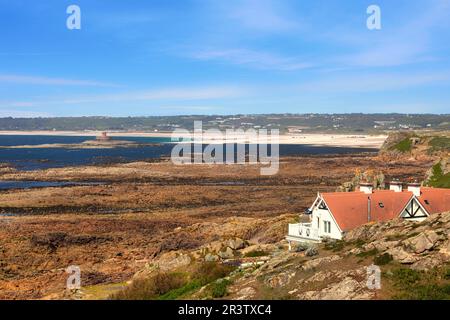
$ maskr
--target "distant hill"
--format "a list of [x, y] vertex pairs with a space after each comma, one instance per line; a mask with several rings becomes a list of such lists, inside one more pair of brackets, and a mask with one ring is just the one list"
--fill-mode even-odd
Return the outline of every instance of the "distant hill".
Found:
[[252, 128], [257, 129], [261, 128], [278, 129], [283, 133], [287, 132], [298, 133], [321, 132], [356, 133], [375, 133], [383, 131], [412, 130], [430, 129], [435, 130], [450, 130], [450, 114], [441, 115], [429, 114], [414, 115], [398, 114], [265, 114], [261, 115], [230, 115], [226, 116], [216, 115], [202, 116], [204, 115], [144, 117], [68, 117], [46, 118], [0, 118], [0, 130], [55, 130], [59, 131], [68, 130], [99, 130], [122, 131], [172, 131], [177, 128], [192, 130], [194, 120], [202, 120], [204, 128], [216, 128], [220, 129], [239, 128], [247, 129]]

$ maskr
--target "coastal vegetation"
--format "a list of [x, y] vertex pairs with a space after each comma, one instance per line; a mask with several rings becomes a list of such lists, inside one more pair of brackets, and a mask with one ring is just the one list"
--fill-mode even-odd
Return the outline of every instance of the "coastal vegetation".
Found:
[[409, 137], [402, 140], [392, 147], [392, 150], [396, 150], [402, 152], [410, 152], [412, 149], [412, 145], [413, 147], [412, 141], [410, 137]]
[[445, 265], [444, 266], [435, 268], [426, 272], [405, 268], [398, 268], [391, 271], [386, 274], [389, 280], [392, 281], [393, 285], [397, 292], [393, 297], [394, 299], [407, 300], [450, 300], [450, 267]]
[[428, 181], [427, 182], [428, 185], [432, 187], [443, 188], [450, 188], [450, 172], [444, 173], [441, 162], [437, 162], [432, 168], [432, 174]]
[[279, 129], [281, 133], [291, 132], [296, 133], [303, 132], [372, 133], [396, 130], [416, 130], [423, 129], [446, 130], [450, 129], [450, 115], [415, 114], [364, 114], [356, 113], [354, 114], [263, 114], [247, 115], [241, 114], [225, 116], [221, 115], [214, 115], [204, 116], [198, 115], [176, 116], [130, 117], [70, 117], [48, 118], [0, 118], [0, 129], [5, 130], [19, 130], [23, 131], [32, 130], [81, 131], [85, 130], [110, 131], [172, 131], [177, 128], [192, 130], [194, 121], [202, 121], [204, 129], [213, 128], [220, 128], [224, 129], [237, 127], [244, 128], [263, 127], [269, 129]]
[[179, 272], [158, 273], [149, 278], [139, 279], [134, 280], [131, 285], [121, 291], [116, 293], [111, 296], [112, 299], [121, 300], [173, 300], [185, 297], [185, 296], [198, 290], [204, 286], [210, 285], [207, 290], [213, 298], [223, 297], [226, 293], [226, 289], [230, 282], [229, 280], [223, 278], [233, 271], [234, 267], [221, 264], [214, 262], [204, 262], [197, 265], [191, 266], [189, 271]]

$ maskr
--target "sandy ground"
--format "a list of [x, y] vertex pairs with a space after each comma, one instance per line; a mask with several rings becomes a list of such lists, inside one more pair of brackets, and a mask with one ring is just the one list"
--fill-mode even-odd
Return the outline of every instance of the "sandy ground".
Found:
[[[269, 143], [290, 144], [295, 144], [323, 146], [366, 148], [380, 148], [388, 136], [382, 135], [361, 135], [327, 134], [284, 134], [279, 136], [277, 140], [268, 141]], [[98, 136], [102, 132], [96, 131], [0, 131], [0, 135], [37, 135], [60, 136]], [[173, 137], [173, 133], [167, 132], [109, 132], [108, 135], [112, 137], [142, 137], [169, 138]], [[213, 135], [209, 134], [204, 136], [202, 142], [205, 144], [216, 143], [224, 143], [232, 141], [236, 143], [254, 143], [258, 141], [247, 137], [236, 137], [231, 140], [219, 135]], [[177, 134], [176, 137], [187, 138], [187, 135]]]

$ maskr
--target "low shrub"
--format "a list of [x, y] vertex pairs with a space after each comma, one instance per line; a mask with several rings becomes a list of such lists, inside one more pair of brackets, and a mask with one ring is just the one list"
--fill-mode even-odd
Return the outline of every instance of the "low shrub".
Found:
[[374, 249], [367, 251], [362, 252], [356, 255], [358, 257], [365, 258], [370, 256], [374, 256], [378, 254], [378, 251], [375, 247]]
[[206, 262], [199, 265], [190, 273], [159, 273], [147, 279], [139, 279], [132, 282], [133, 283], [121, 291], [113, 295], [110, 299], [119, 300], [175, 300], [199, 289], [204, 286], [217, 280], [225, 277], [236, 268], [228, 265], [224, 265], [214, 262]]
[[397, 150], [403, 153], [411, 151], [412, 147], [412, 142], [410, 137], [409, 137], [402, 140], [392, 147], [393, 150]]
[[223, 280], [217, 281], [211, 285], [211, 293], [213, 298], [220, 298], [224, 297], [227, 293], [227, 288], [231, 283], [232, 282], [226, 279], [221, 279]]
[[324, 244], [326, 245], [323, 247], [327, 250], [333, 251], [334, 252], [338, 252], [343, 250], [345, 246], [345, 242], [341, 240], [337, 240], [339, 241], [330, 241]]
[[448, 280], [450, 279], [450, 274], [448, 266], [444, 267], [436, 268], [426, 271], [419, 271], [403, 268], [393, 270], [389, 277], [393, 282], [394, 287], [399, 291], [393, 297], [394, 299], [411, 300], [450, 300], [450, 284]]
[[154, 276], [148, 279], [137, 279], [132, 282], [133, 283], [121, 291], [113, 295], [111, 298], [115, 300], [149, 300], [156, 299], [158, 296], [163, 295], [172, 290], [181, 287], [185, 284], [187, 280], [185, 275], [180, 273], [159, 273]]
[[269, 253], [265, 251], [261, 250], [254, 250], [256, 251], [251, 251], [245, 254], [244, 257], [258, 257], [265, 256], [269, 255]]
[[356, 247], [360, 248], [367, 243], [366, 242], [366, 241], [361, 239], [359, 239], [353, 242], [353, 243]]
[[444, 275], [444, 279], [449, 280], [450, 280], [450, 268], [447, 268]]
[[384, 253], [384, 254], [376, 256], [374, 259], [374, 264], [377, 265], [382, 266], [380, 265], [385, 265], [393, 261], [393, 259], [392, 255], [388, 254], [389, 253]]
[[450, 172], [445, 174], [442, 168], [441, 163], [436, 163], [432, 168], [432, 175], [428, 181], [427, 184], [432, 187], [441, 188], [450, 188]]
[[425, 285], [418, 285], [414, 287], [407, 291], [401, 293], [394, 297], [395, 299], [406, 300], [446, 300], [450, 299], [450, 284], [443, 285], [431, 284]]
[[394, 281], [394, 285], [399, 288], [406, 289], [412, 286], [417, 283], [420, 279], [420, 272], [411, 269], [405, 268], [399, 268], [401, 269], [396, 269], [392, 272], [392, 276], [391, 276]]
[[182, 287], [171, 290], [162, 295], [158, 297], [158, 300], [174, 300], [180, 297], [196, 290], [202, 287], [201, 283], [197, 280], [193, 280], [182, 286]]
[[218, 279], [225, 277], [236, 268], [234, 266], [228, 265], [219, 264], [215, 262], [205, 262], [200, 265], [196, 270], [193, 276], [195, 280], [198, 280], [203, 286]]

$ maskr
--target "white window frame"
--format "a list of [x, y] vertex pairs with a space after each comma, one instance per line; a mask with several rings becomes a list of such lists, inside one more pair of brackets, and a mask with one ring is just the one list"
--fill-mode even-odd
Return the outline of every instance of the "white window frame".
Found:
[[329, 221], [325, 221], [324, 219], [324, 233], [326, 233], [330, 234], [331, 232], [331, 222]]

